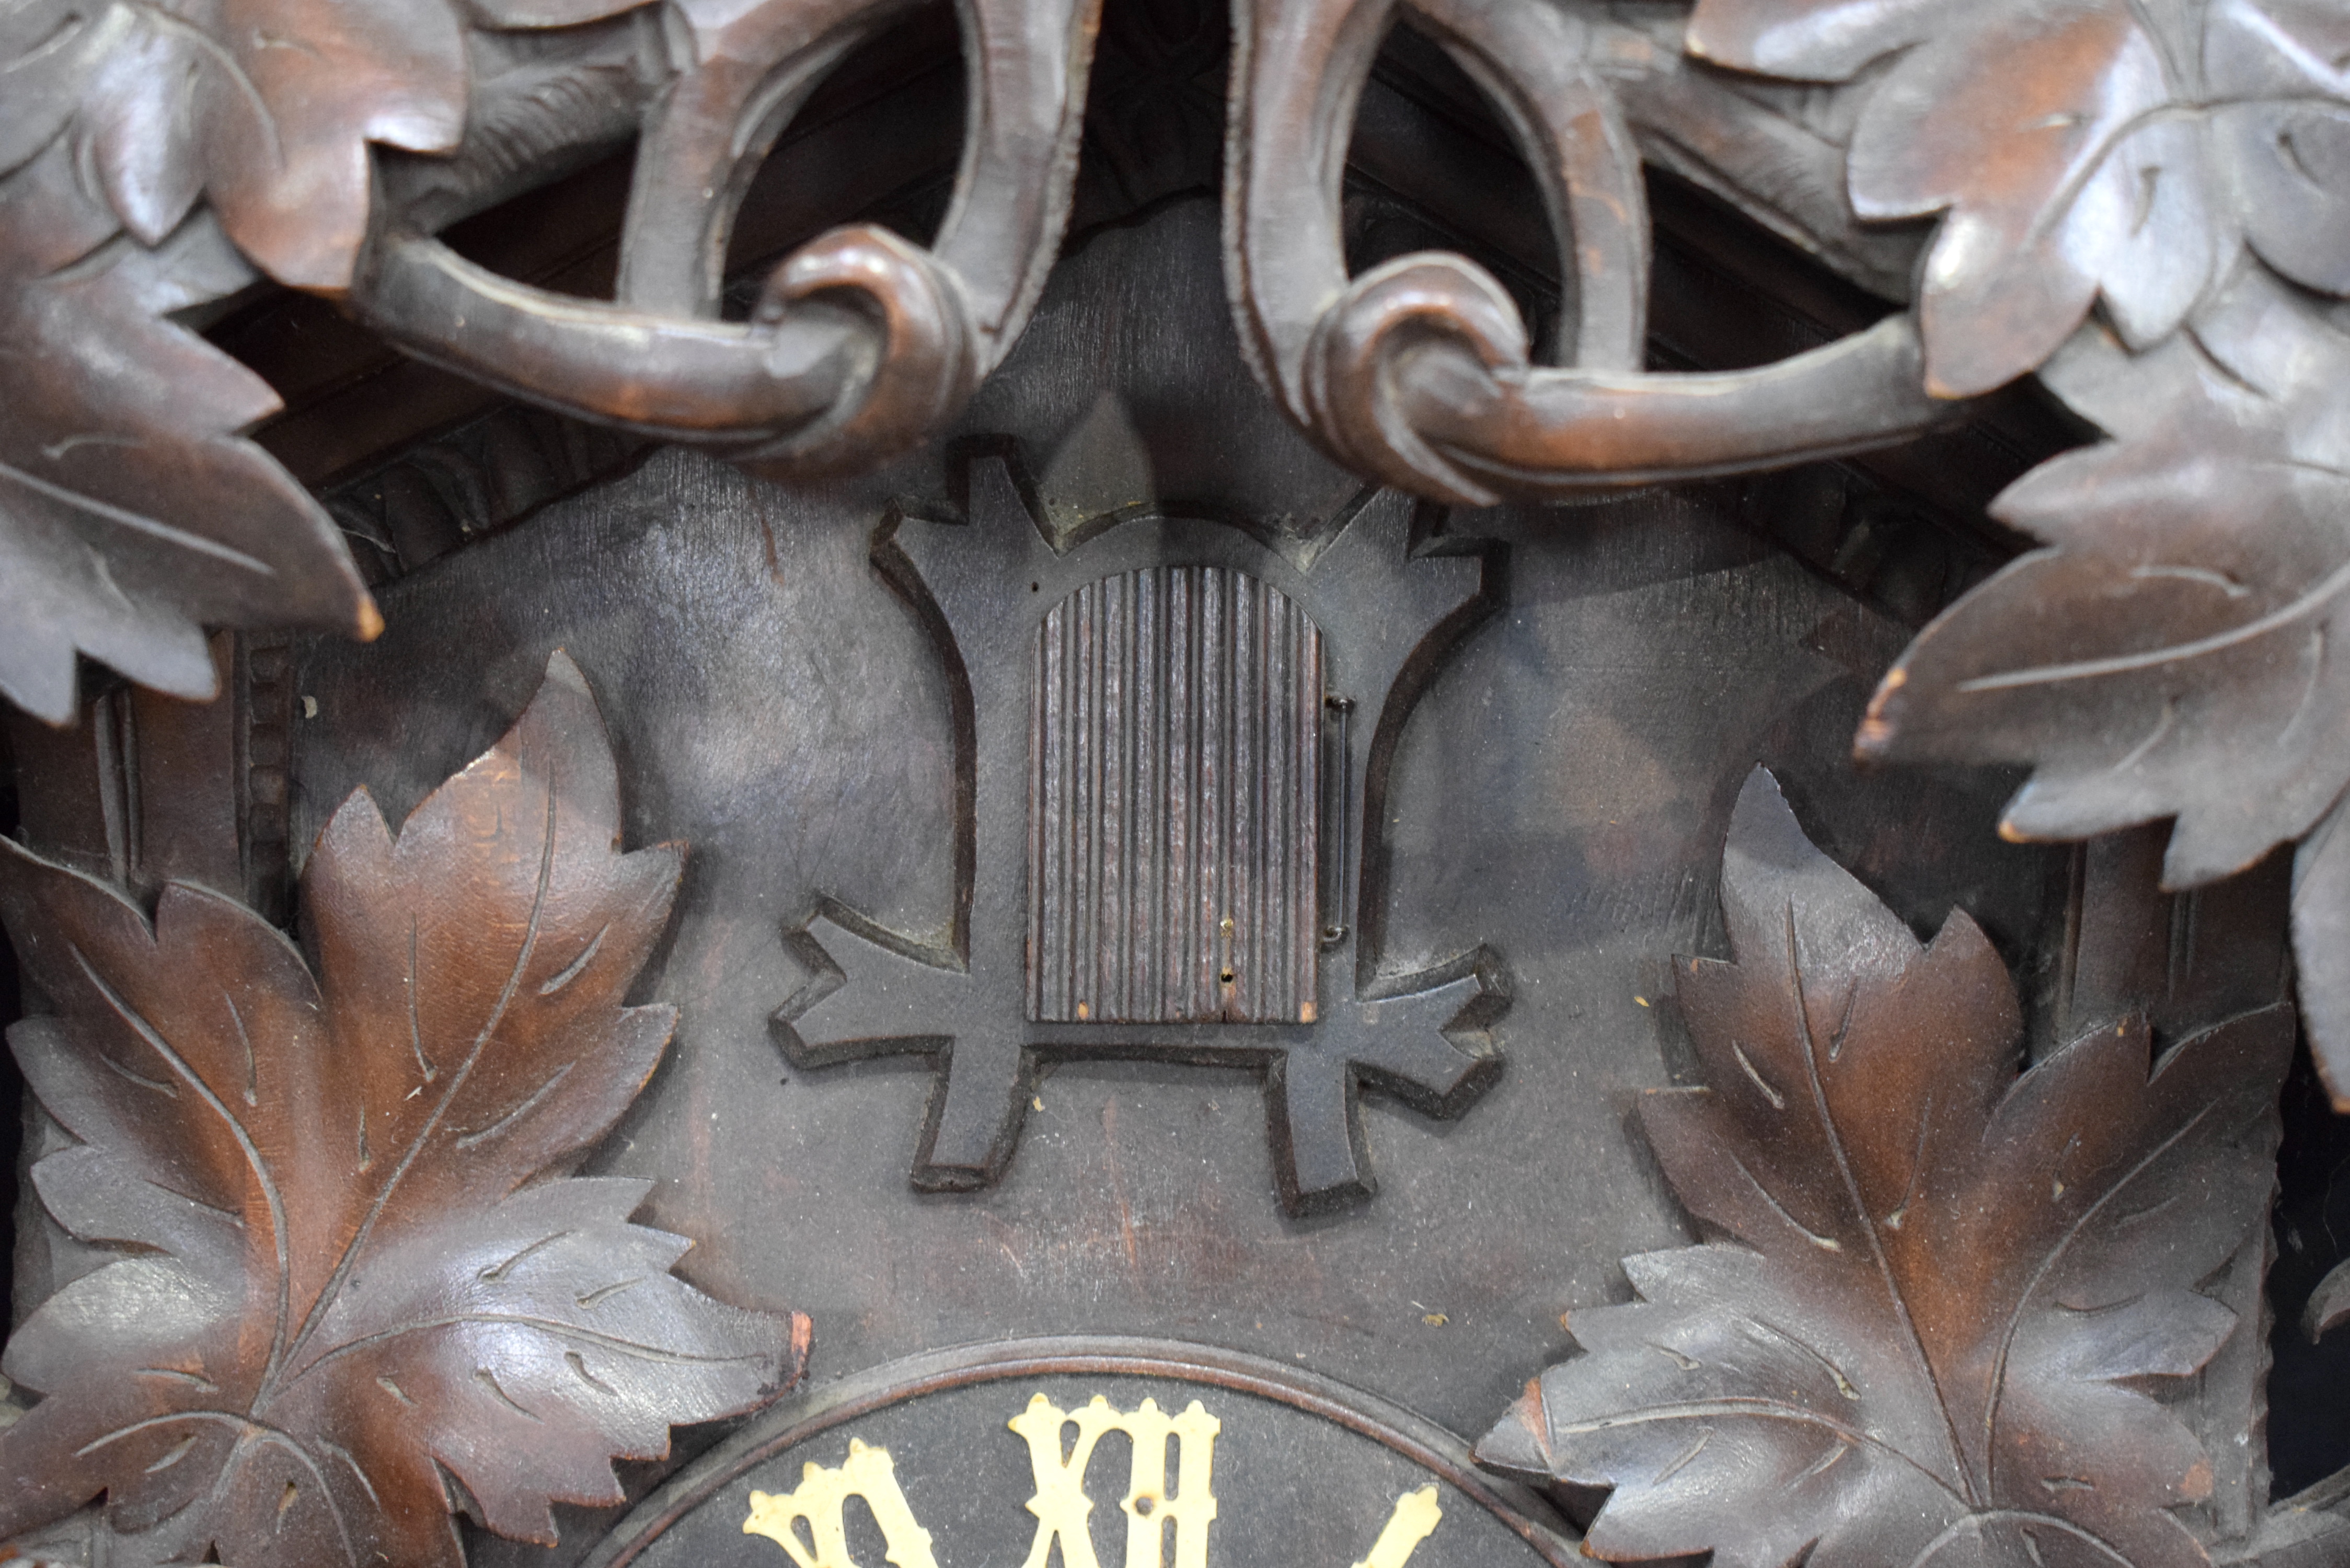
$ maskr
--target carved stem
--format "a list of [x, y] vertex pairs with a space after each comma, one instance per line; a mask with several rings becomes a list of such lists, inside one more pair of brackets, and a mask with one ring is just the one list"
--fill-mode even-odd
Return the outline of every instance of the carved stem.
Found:
[[916, 0], [764, 0], [723, 16], [680, 22], [691, 57], [656, 104], [645, 128], [624, 235], [617, 305], [567, 298], [497, 278], [428, 238], [390, 231], [353, 291], [360, 314], [404, 348], [465, 375], [561, 411], [720, 451], [773, 478], [805, 480], [872, 464], [922, 440], [959, 411], [981, 376], [1006, 353], [1042, 287], [1066, 220], [1099, 0], [963, 0], [960, 7], [972, 109], [953, 202], [931, 251], [866, 224], [836, 230], [802, 247], [773, 275], [750, 326], [717, 321], [726, 245], [740, 201], [769, 147], [815, 86], [858, 44], [911, 8]]
[[1590, 69], [1588, 24], [1565, 8], [1511, 0], [1413, 0], [1412, 13], [1450, 51], [1504, 116], [1545, 199], [1564, 276], [1572, 287], [1575, 330], [1568, 337], [1569, 362], [1585, 369], [1636, 371], [1645, 363], [1650, 230], [1639, 151], [1616, 98]]
[[742, 200], [775, 141], [823, 78], [855, 47], [914, 7], [915, 0], [832, 0], [816, 7], [761, 5], [694, 35], [701, 59], [672, 84], [645, 127], [634, 169], [615, 296], [621, 304], [651, 314], [717, 319], [726, 249]]
[[963, 0], [960, 7], [969, 83], [969, 130], [951, 206], [931, 245], [932, 254], [959, 280], [975, 332], [977, 369], [983, 376], [1006, 355], [1042, 292], [1067, 221], [1088, 79], [1102, 0]]
[[1515, 306], [1482, 272], [1452, 256], [1407, 256], [1363, 276], [1316, 330], [1309, 410], [1317, 431], [1339, 444], [1343, 457], [1397, 483], [1464, 505], [1489, 505], [1506, 494], [1554, 499], [1810, 461], [1908, 439], [1960, 409], [1923, 390], [1920, 344], [1907, 316], [1764, 369], [1722, 373], [1655, 374], [1529, 369]]
[[1457, 254], [1402, 257], [1350, 282], [1346, 276], [1340, 202], [1345, 155], [1358, 97], [1398, 0], [1253, 0], [1239, 16], [1228, 275], [1244, 345], [1284, 409], [1341, 461], [1410, 490], [1459, 504], [1489, 505], [1506, 495], [1554, 499], [1804, 462], [1905, 440], [1939, 421], [1955, 407], [1926, 394], [1918, 333], [1903, 319], [1762, 370], [1687, 376], [1643, 375], [1650, 244], [1638, 152], [1611, 85], [1593, 68], [1592, 23], [1559, 8], [1499, 0], [1406, 0], [1406, 6], [1484, 87], [1510, 125], [1544, 193], [1574, 301], [1573, 369], [1536, 369], [1517, 306], [1486, 272]]
[[463, 259], [436, 240], [409, 235], [382, 244], [354, 298], [366, 320], [413, 354], [545, 406], [681, 441], [754, 441], [801, 426], [822, 414], [871, 358], [870, 327], [851, 312], [822, 306], [803, 308], [775, 327], [758, 327], [651, 317], [608, 303], [559, 296], [502, 278]]
[[1418, 356], [1399, 381], [1419, 429], [1457, 467], [1500, 491], [1555, 497], [1815, 461], [1908, 440], [1952, 416], [1957, 405], [1933, 400], [1919, 387], [1919, 340], [1906, 316], [1763, 369], [1719, 373], [1627, 375], [1540, 369], [1496, 379], [1465, 354], [1440, 351]]

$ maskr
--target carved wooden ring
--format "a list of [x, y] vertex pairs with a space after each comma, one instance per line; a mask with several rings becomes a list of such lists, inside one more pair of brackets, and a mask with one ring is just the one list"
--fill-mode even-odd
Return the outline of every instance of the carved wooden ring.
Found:
[[[1725, 373], [1642, 373], [1649, 241], [1638, 154], [1611, 88], [1589, 65], [1588, 27], [1565, 9], [1488, 0], [1366, 0], [1350, 6], [1258, 0], [1243, 7], [1227, 269], [1244, 341], [1284, 409], [1338, 459], [1417, 492], [1460, 504], [1490, 505], [1506, 494], [1554, 499], [1807, 461], [1906, 440], [1948, 417], [1956, 406], [1926, 392], [1918, 332], [1906, 316], [1769, 368]], [[1523, 151], [1543, 193], [1571, 286], [1571, 369], [1536, 366], [1517, 306], [1489, 274], [1463, 256], [1431, 253], [1399, 258], [1350, 281], [1346, 273], [1339, 204], [1347, 133], [1380, 38], [1402, 15], [1434, 36], [1489, 93]]]
[[958, 412], [982, 378], [1008, 350], [1039, 292], [1065, 224], [1097, 0], [1060, 0], [1045, 5], [966, 0], [960, 7], [972, 94], [982, 104], [946, 219], [927, 250], [870, 224], [837, 228], [801, 246], [773, 273], [748, 324], [720, 320], [723, 263], [738, 206], [761, 161], [809, 94], [857, 45], [913, 8], [909, 0], [836, 0], [810, 7], [760, 6], [692, 35], [690, 61], [645, 113], [614, 303], [578, 299], [503, 279], [464, 260], [440, 241], [385, 216], [351, 293], [359, 314], [411, 353], [546, 407], [717, 452], [783, 481], [834, 474], [917, 444]]

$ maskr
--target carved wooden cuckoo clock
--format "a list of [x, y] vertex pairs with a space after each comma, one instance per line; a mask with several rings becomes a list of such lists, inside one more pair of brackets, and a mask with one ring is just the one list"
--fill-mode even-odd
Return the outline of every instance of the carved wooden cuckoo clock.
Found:
[[1581, 1559], [1756, 1568], [2350, 1568], [2350, 6], [2323, 0], [0, 0], [1, 1196], [10, 1310], [0, 1363], [0, 1561], [106, 1568], [1561, 1568]]

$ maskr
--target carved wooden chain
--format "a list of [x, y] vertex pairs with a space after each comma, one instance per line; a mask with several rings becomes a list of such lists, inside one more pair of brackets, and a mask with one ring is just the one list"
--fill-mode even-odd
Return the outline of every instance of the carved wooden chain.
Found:
[[[2168, 884], [2216, 882], [2293, 843], [2299, 992], [2320, 1064], [2350, 1110], [2350, 15], [2333, 0], [1700, 0], [1686, 16], [1579, 0], [1236, 0], [1225, 197], [1227, 280], [1243, 350], [1285, 414], [1353, 470], [1451, 504], [1558, 498], [1826, 458], [1910, 438], [2028, 374], [2111, 438], [2036, 469], [1992, 510], [2043, 541], [1935, 622], [1885, 679], [1857, 741], [1865, 755], [2031, 763], [2006, 826], [2016, 836], [2072, 839], [2169, 819]], [[263, 279], [338, 298], [408, 351], [524, 399], [803, 482], [875, 466], [946, 431], [1019, 337], [1064, 237], [1099, 0], [957, 0], [972, 109], [951, 206], [928, 246], [864, 223], [816, 237], [775, 267], [740, 322], [722, 308], [728, 242], [754, 172], [828, 73], [918, 0], [23, 0], [0, 6], [0, 693], [49, 720], [72, 718], [80, 654], [179, 696], [213, 694], [206, 626], [381, 624], [326, 513], [244, 434], [276, 407], [270, 389], [181, 323]], [[549, 1538], [548, 1500], [619, 1501], [608, 1456], [657, 1453], [669, 1424], [743, 1411], [798, 1375], [806, 1320], [726, 1309], [668, 1273], [674, 1240], [629, 1221], [639, 1189], [573, 1172], [653, 1069], [671, 1019], [623, 1002], [668, 910], [674, 852], [617, 853], [617, 774], [583, 677], [562, 659], [514, 733], [419, 809], [397, 841], [364, 801], [338, 813], [306, 873], [317, 973], [255, 913], [183, 887], [147, 911], [72, 867], [0, 845], [0, 914], [56, 1013], [16, 1040], [33, 1090], [79, 1142], [43, 1165], [42, 1199], [78, 1235], [143, 1249], [57, 1294], [15, 1339], [10, 1371], [47, 1394], [6, 1438], [0, 1537], [107, 1494], [115, 1526], [184, 1560], [460, 1562], [433, 1424], [498, 1433], [463, 1478], [495, 1531]], [[2207, 1563], [2180, 1513], [2211, 1496], [2209, 1453], [2140, 1386], [2199, 1376], [2242, 1318], [2201, 1288], [2229, 1259], [2258, 1259], [2290, 1019], [2281, 1008], [2219, 1025], [2152, 1064], [2142, 1027], [2102, 1028], [2012, 1083], [2016, 1007], [1998, 960], [1963, 917], [1929, 950], [1813, 850], [1759, 778], [1731, 831], [1731, 967], [1692, 968], [1682, 995], [1710, 1089], [1659, 1096], [1646, 1120], [1674, 1188], [1727, 1237], [1636, 1262], [1639, 1302], [1578, 1314], [1586, 1356], [1548, 1375], [1485, 1443], [1487, 1463], [1614, 1494], [1588, 1552], [1750, 1560]], [[1465, 256], [1427, 252], [1349, 274], [1340, 205], [1357, 99], [1396, 26], [1433, 37], [1484, 88], [1534, 174], [1568, 286], [1561, 363], [1541, 364], [1511, 296]], [[1835, 343], [1750, 371], [1648, 372], [1646, 161], [1671, 166], [1908, 308]], [[571, 298], [493, 275], [434, 236], [451, 223], [633, 135], [639, 151], [613, 300]], [[1008, 1158], [1009, 1067], [965, 1158], [923, 1157], [952, 1186]], [[461, 986], [419, 1020], [425, 971], [503, 964], [485, 1014]], [[2170, 1203], [2166, 1183], [2198, 1194], [2167, 1249], [2127, 1230]], [[2335, 1560], [2340, 1532], [2249, 1548], [2262, 1563]], [[2314, 1330], [2350, 1319], [2350, 1273], [2312, 1303]], [[628, 1393], [637, 1364], [690, 1364], [656, 1398]], [[1786, 1475], [1801, 1507], [1745, 1507], [1757, 1475]], [[528, 1314], [544, 1342], [447, 1332]], [[1769, 1432], [1707, 1445], [1769, 1396]], [[359, 1262], [394, 1283], [353, 1306]], [[650, 1258], [625, 1300], [605, 1273]]]

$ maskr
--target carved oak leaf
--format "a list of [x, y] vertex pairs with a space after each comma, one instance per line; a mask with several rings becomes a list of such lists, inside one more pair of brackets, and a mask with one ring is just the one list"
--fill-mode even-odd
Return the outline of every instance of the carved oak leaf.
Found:
[[57, 139], [0, 186], [0, 693], [52, 722], [74, 716], [77, 649], [152, 688], [195, 699], [212, 696], [215, 679], [202, 625], [301, 624], [373, 634], [377, 614], [332, 520], [272, 458], [236, 434], [280, 406], [267, 384], [165, 316], [237, 290], [253, 276], [206, 216], [191, 218], [153, 251], [122, 238], [105, 209], [79, 192], [70, 139]]
[[2350, 285], [2350, 76], [2335, 67], [2348, 45], [2339, 10], [2296, 0], [2229, 0], [2154, 7], [2123, 0], [2002, 0], [1951, 6], [1929, 0], [1700, 0], [1688, 31], [1690, 51], [1723, 64], [1804, 80], [1850, 82], [1873, 62], [1903, 50], [1867, 91], [1853, 132], [1848, 166], [1852, 209], [1864, 220], [1943, 215], [1918, 286], [1929, 389], [1947, 397], [1983, 392], [2037, 367], [2071, 334], [2099, 298], [2125, 341], [2141, 349], [2172, 334], [2241, 252], [2248, 231], [2259, 253], [2296, 280], [2341, 292]]
[[0, 908], [31, 980], [57, 1010], [9, 1032], [29, 1086], [78, 1144], [36, 1164], [33, 1179], [49, 1213], [78, 1236], [136, 1250], [52, 1295], [9, 1342], [5, 1374], [46, 1397], [0, 1438], [0, 1539], [106, 1494], [112, 1527], [158, 1542], [153, 1555], [193, 1562], [213, 1546], [227, 1564], [462, 1566], [452, 1490], [501, 1533], [554, 1543], [549, 1501], [620, 1502], [610, 1459], [664, 1454], [670, 1423], [716, 1418], [758, 1405], [798, 1375], [807, 1322], [722, 1306], [667, 1272], [690, 1243], [628, 1221], [648, 1183], [565, 1175], [639, 1094], [668, 1042], [674, 1010], [623, 1002], [666, 920], [681, 859], [673, 846], [619, 853], [615, 769], [592, 699], [574, 665], [557, 653], [538, 695], [508, 735], [419, 806], [395, 841], [364, 791], [338, 810], [310, 857], [302, 892], [317, 979], [292, 943], [248, 909], [198, 887], [167, 886], [152, 922], [113, 888], [0, 843]]
[[2199, 315], [2194, 330], [2137, 357], [2103, 333], [2085, 333], [2043, 372], [2058, 392], [2120, 439], [2066, 454], [2025, 475], [1992, 505], [1996, 515], [2052, 545], [2013, 562], [1930, 625], [1885, 679], [1856, 742], [1862, 756], [2030, 762], [2035, 772], [2010, 805], [2003, 831], [2019, 838], [2076, 838], [2174, 816], [2163, 879], [2176, 888], [2219, 879], [2304, 834], [2293, 917], [2303, 1012], [2336, 1099], [2350, 1101], [2350, 839], [2334, 829], [2350, 769], [2350, 672], [2340, 661], [2350, 623], [2350, 412], [2338, 395], [2350, 373], [2350, 339], [2306, 297], [2249, 267]]
[[1769, 776], [1758, 770], [1740, 795], [1724, 861], [1723, 902], [1735, 962], [1690, 961], [1680, 996], [1709, 1087], [1653, 1091], [1641, 1106], [1644, 1129], [1673, 1189], [1713, 1239], [1625, 1261], [1638, 1301], [1571, 1314], [1583, 1355], [1546, 1371], [1478, 1450], [1486, 1462], [1578, 1486], [1615, 1489], [1586, 1533], [1586, 1552], [1615, 1561], [1711, 1552], [1715, 1568], [2073, 1568], [2202, 1564], [2206, 1553], [2176, 1511], [2208, 1496], [2213, 1471], [2200, 1443], [2151, 1390], [2197, 1373], [2238, 1327], [2233, 1313], [2192, 1288], [2229, 1259], [2262, 1219], [2279, 1131], [2274, 1101], [2293, 1043], [2290, 1009], [2256, 1012], [2183, 1043], [2148, 1071], [2148, 1037], [2140, 1023], [2085, 1037], [2017, 1076], [2020, 1017], [2005, 968], [1972, 920], [1955, 911], [1930, 946], [1807, 841]]

